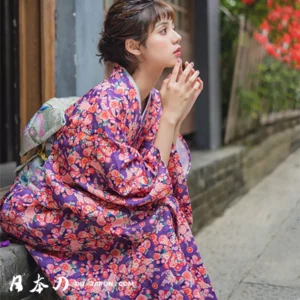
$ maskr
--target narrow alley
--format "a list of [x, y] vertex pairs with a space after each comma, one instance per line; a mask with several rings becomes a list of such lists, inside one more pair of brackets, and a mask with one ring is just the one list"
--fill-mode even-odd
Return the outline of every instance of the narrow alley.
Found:
[[300, 300], [300, 149], [293, 153], [268, 176], [263, 180], [248, 193], [239, 199], [236, 199], [223, 215], [202, 229], [196, 236], [196, 241], [202, 258], [217, 294], [219, 300]]

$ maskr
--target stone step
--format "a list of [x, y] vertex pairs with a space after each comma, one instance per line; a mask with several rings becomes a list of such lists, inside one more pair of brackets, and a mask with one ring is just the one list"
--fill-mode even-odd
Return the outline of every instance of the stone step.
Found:
[[[11, 242], [8, 246], [0, 248], [0, 300], [7, 300], [56, 300], [60, 299], [52, 287], [47, 278], [24, 246], [20, 244]], [[50, 287], [45, 289], [40, 294], [36, 292], [29, 292], [37, 285], [33, 282], [38, 279], [38, 273], [40, 276], [45, 278], [39, 282], [46, 284]], [[13, 277], [19, 275], [21, 275], [23, 291], [18, 292], [15, 287], [12, 287], [12, 292], [10, 289]], [[0, 200], [4, 195], [9, 190], [10, 186], [0, 189]], [[0, 243], [8, 239], [0, 227]]]
[[[15, 243], [10, 243], [8, 246], [0, 248], [0, 300], [38, 299], [53, 300], [60, 299], [44, 274], [27, 250], [23, 245]], [[49, 288], [45, 288], [40, 294], [36, 292], [29, 292], [37, 285], [33, 282], [38, 279], [38, 274], [45, 279], [39, 281], [49, 286]], [[15, 286], [12, 286], [12, 292], [10, 289], [13, 279], [16, 275], [21, 275], [23, 291], [18, 292]], [[7, 237], [0, 228], [0, 242], [7, 240]]]

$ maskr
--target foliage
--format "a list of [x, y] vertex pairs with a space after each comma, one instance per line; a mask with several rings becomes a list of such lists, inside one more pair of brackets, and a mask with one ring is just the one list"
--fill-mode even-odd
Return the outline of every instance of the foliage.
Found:
[[259, 72], [250, 76], [255, 77], [258, 79], [259, 84], [257, 88], [248, 90], [238, 89], [238, 95], [240, 102], [241, 116], [249, 116], [252, 118], [257, 119], [263, 114], [282, 111], [289, 109], [300, 109], [300, 82], [299, 71], [293, 69], [288, 66], [283, 64], [269, 55], [265, 60], [264, 63], [259, 65]]
[[[239, 17], [242, 13], [251, 23], [257, 29], [254, 33], [254, 38], [264, 45], [268, 54], [278, 60], [277, 64], [269, 58], [265, 64], [261, 66], [260, 80], [262, 84], [259, 91], [243, 91], [243, 98], [245, 110], [247, 111], [246, 98], [251, 104], [248, 109], [258, 112], [267, 109], [259, 107], [261, 100], [258, 95], [262, 96], [269, 93], [271, 96], [269, 101], [273, 103], [270, 109], [276, 109], [280, 105], [274, 100], [281, 92], [284, 99], [285, 97], [285, 89], [274, 88], [275, 83], [267, 82], [270, 78], [277, 80], [278, 75], [283, 81], [276, 86], [283, 84], [293, 85], [293, 82], [299, 83], [299, 73], [293, 71], [292, 68], [297, 70], [299, 65], [300, 59], [300, 0], [221, 0], [221, 64], [222, 94], [223, 104], [222, 111], [225, 118], [228, 110], [237, 47], [239, 28]], [[296, 88], [292, 86], [291, 91], [287, 92], [287, 99], [291, 99], [291, 95], [295, 95], [295, 99], [290, 101], [295, 101], [297, 96]], [[275, 76], [272, 72], [276, 65], [279, 71], [290, 73], [290, 77], [281, 72]], [[283, 66], [282, 62], [287, 63], [286, 67]], [[262, 78], [265, 74], [266, 78]], [[253, 73], [252, 76], [257, 76]], [[268, 100], [263, 100], [264, 103]], [[266, 90], [270, 88], [269, 92]]]
[[[221, 40], [221, 62], [220, 60], [221, 67], [222, 89], [222, 99], [226, 104], [229, 100], [232, 80], [235, 62], [236, 51], [237, 47], [237, 39], [239, 30], [239, 26], [237, 21], [235, 17], [232, 13], [232, 11], [227, 10], [227, 12], [222, 11], [220, 20], [221, 24], [221, 30], [220, 34]], [[222, 2], [226, 4], [226, 1], [222, 0]], [[238, 11], [235, 12], [238, 14]]]

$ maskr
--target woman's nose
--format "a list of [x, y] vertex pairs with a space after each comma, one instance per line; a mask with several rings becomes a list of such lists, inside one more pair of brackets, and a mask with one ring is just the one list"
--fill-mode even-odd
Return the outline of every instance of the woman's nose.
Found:
[[181, 40], [182, 39], [181, 35], [179, 35], [176, 31], [176, 36], [175, 37], [176, 43], [179, 43]]

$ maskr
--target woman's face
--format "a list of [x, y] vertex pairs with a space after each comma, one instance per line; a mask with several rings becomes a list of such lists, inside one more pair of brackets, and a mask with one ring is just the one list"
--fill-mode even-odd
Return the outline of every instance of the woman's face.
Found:
[[144, 63], [149, 63], [153, 66], [160, 68], [168, 68], [173, 67], [176, 63], [178, 57], [181, 57], [177, 54], [176, 56], [174, 53], [178, 48], [181, 40], [181, 36], [176, 32], [174, 24], [172, 20], [162, 19], [155, 26], [153, 32], [150, 33], [146, 42], [146, 48], [142, 46], [141, 49], [142, 58]]

